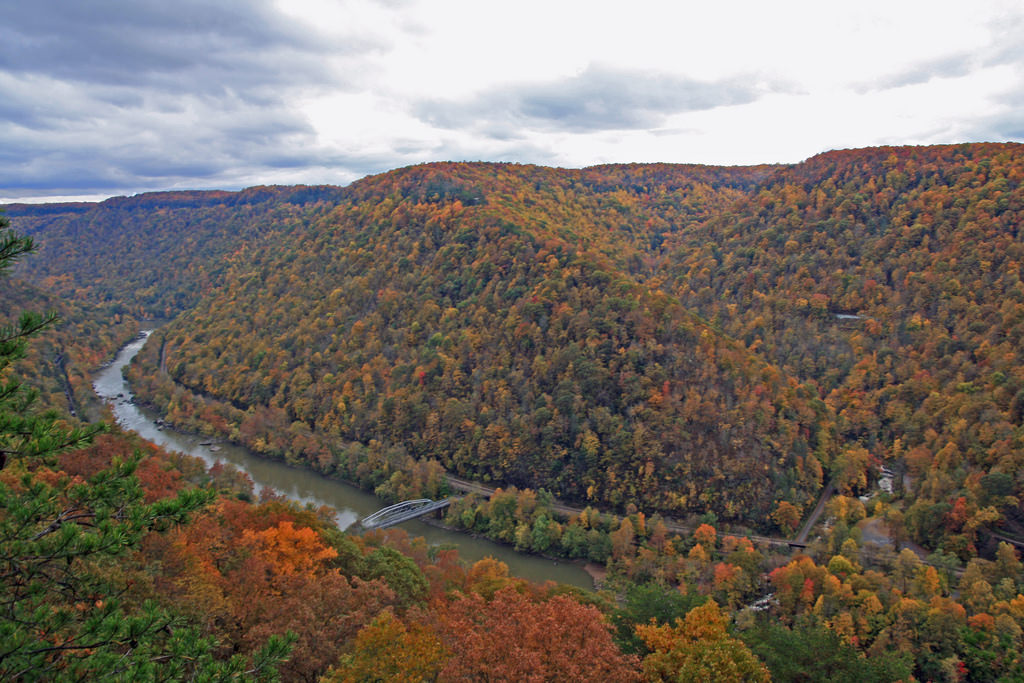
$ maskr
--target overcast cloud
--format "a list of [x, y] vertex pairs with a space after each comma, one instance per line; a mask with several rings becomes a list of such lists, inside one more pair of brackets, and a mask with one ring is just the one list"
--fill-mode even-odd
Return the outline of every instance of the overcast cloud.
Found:
[[703, 82], [669, 73], [619, 70], [591, 65], [584, 72], [551, 82], [499, 85], [476, 94], [467, 101], [428, 100], [414, 109], [415, 115], [431, 124], [448, 129], [469, 129], [503, 138], [535, 130], [589, 133], [598, 131], [648, 129], [660, 127], [671, 115], [753, 102], [764, 92], [753, 79], [733, 78], [717, 82]]
[[655, 161], [730, 164], [797, 161], [827, 149], [876, 145], [1024, 139], [1024, 9], [1016, 2], [860, 2], [844, 8], [818, 2], [719, 2], [702, 6], [692, 3], [522, 0], [512, 4], [415, 0], [177, 0], [51, 0], [0, 5], [0, 198], [5, 201], [61, 197], [102, 197], [151, 190], [194, 188], [234, 189], [261, 183], [345, 183], [369, 173], [432, 160], [504, 160], [575, 167], [608, 162]]

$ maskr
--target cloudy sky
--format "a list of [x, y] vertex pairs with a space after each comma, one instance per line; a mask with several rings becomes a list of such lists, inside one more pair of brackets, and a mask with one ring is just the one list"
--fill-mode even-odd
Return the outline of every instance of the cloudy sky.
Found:
[[610, 162], [652, 161], [736, 164], [797, 161], [830, 149], [877, 145], [1024, 140], [1024, 3], [895, 0], [850, 2], [688, 2], [519, 0], [515, 3], [474, 0], [21, 0], [0, 6], [0, 201], [103, 197], [162, 189], [238, 188], [269, 183], [346, 183], [368, 174], [432, 160], [501, 160], [573, 167]]

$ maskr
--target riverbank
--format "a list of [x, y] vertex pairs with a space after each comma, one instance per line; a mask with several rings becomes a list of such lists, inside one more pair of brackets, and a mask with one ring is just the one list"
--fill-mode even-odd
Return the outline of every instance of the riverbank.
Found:
[[[578, 567], [589, 576], [593, 585], [589, 587], [597, 591], [601, 589], [608, 574], [607, 568], [596, 563], [583, 560], [565, 558], [539, 553], [525, 553], [521, 551], [513, 551], [518, 554], [542, 558], [557, 565], [561, 563], [571, 566]], [[453, 532], [468, 537], [485, 541], [489, 543], [498, 543], [511, 549], [511, 545], [502, 543], [481, 534], [450, 525], [438, 519], [430, 517], [422, 517], [419, 522], [429, 526]]]
[[[385, 502], [371, 494], [309, 470], [260, 457], [237, 445], [216, 440], [209, 446], [200, 445], [212, 439], [208, 436], [186, 433], [158, 425], [159, 416], [136, 403], [121, 371], [141, 349], [151, 336], [149, 329], [142, 337], [134, 339], [122, 348], [113, 361], [93, 376], [93, 389], [111, 408], [115, 419], [121, 426], [162, 447], [201, 458], [209, 466], [222, 462], [234, 466], [252, 479], [257, 492], [264, 486], [300, 504], [317, 507], [325, 505], [337, 511], [336, 522], [342, 530], [365, 516], [385, 506]], [[430, 545], [456, 547], [464, 560], [471, 563], [490, 556], [505, 563], [513, 575], [533, 581], [551, 580], [589, 589], [594, 585], [589, 575], [577, 565], [517, 552], [510, 547], [462, 532], [438, 528], [414, 520], [400, 526], [414, 536], [423, 536]]]

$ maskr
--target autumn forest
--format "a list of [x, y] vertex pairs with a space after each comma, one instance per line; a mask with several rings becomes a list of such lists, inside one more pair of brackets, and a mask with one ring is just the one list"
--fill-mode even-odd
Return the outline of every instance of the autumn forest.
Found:
[[[500, 163], [431, 163], [367, 177], [346, 187], [258, 187], [236, 192], [153, 193], [92, 203], [5, 206], [0, 245], [0, 572], [0, 678], [402, 681], [465, 680], [1024, 681], [1024, 316], [1024, 145], [985, 144], [830, 151], [798, 164], [739, 167], [643, 164], [564, 169]], [[258, 455], [359, 485], [387, 501], [454, 496], [436, 522], [530, 551], [585, 564], [599, 580], [593, 591], [517, 579], [496, 559], [464, 564], [453, 549], [433, 547], [401, 531], [341, 531], [330, 513], [254, 489], [244, 474], [161, 450], [118, 428], [91, 388], [90, 375], [136, 334], [142, 320], [160, 325], [126, 373], [134, 393], [176, 429], [246, 446]], [[474, 481], [490, 495], [456, 490], [455, 481]]]

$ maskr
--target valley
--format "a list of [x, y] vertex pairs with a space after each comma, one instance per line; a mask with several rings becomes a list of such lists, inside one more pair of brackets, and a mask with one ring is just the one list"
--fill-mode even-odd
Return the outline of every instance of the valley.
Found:
[[[385, 506], [384, 501], [355, 487], [336, 480], [330, 480], [307, 469], [293, 467], [259, 457], [240, 447], [226, 444], [211, 448], [207, 437], [182, 433], [163, 427], [145, 407], [137, 405], [121, 372], [145, 343], [152, 331], [146, 330], [146, 337], [131, 342], [93, 380], [96, 393], [112, 406], [115, 419], [119, 425], [166, 449], [200, 458], [209, 466], [234, 467], [251, 479], [254, 495], [266, 488], [300, 505], [316, 508], [327, 506], [335, 510], [334, 521], [339, 529], [346, 530], [363, 517]], [[438, 547], [457, 547], [463, 561], [474, 562], [490, 557], [505, 563], [515, 576], [538, 582], [551, 581], [588, 588], [592, 587], [592, 580], [576, 565], [513, 551], [509, 547], [419, 522], [403, 523], [404, 529]]]
[[[465, 552], [473, 565], [461, 565], [448, 550], [396, 531], [351, 537], [316, 507], [339, 499], [303, 493], [257, 501], [241, 475], [181, 456], [152, 453], [138, 465], [148, 496], [195, 490], [212, 499], [193, 521], [146, 539], [134, 571], [144, 589], [249, 653], [286, 622], [298, 629], [310, 676], [352, 671], [380, 637], [412, 653], [434, 633], [454, 650], [430, 651], [447, 667], [470, 651], [453, 625], [496, 604], [538, 623], [555, 603], [595, 626], [593, 646], [616, 662], [617, 679], [635, 681], [639, 665], [713, 633], [754, 678], [783, 674], [790, 659], [857, 680], [962, 680], [1010, 680], [1023, 670], [1024, 574], [1014, 546], [1024, 540], [1024, 280], [1024, 145], [981, 143], [831, 151], [796, 164], [741, 167], [631, 164], [565, 169], [502, 163], [430, 163], [366, 177], [346, 187], [263, 187], [234, 192], [153, 193], [95, 203], [7, 206], [12, 228], [37, 240], [40, 252], [15, 267], [19, 308], [45, 296], [61, 302], [73, 324], [47, 338], [47, 351], [19, 360], [49, 406], [79, 402], [84, 359], [110, 354], [146, 317], [166, 318], [124, 370], [133, 392], [169, 424], [201, 441], [243, 447], [258, 456], [244, 466], [261, 482], [264, 465], [303, 481], [348, 480], [388, 502], [466, 491], [444, 513], [445, 524], [522, 551], [601, 565], [603, 593], [526, 586], [503, 564]], [[365, 589], [370, 611], [324, 607], [325, 613], [357, 615], [334, 649], [314, 642], [319, 617], [291, 621], [275, 597], [290, 580], [309, 592], [329, 583], [335, 600]], [[240, 616], [249, 584], [258, 586], [273, 632]], [[77, 471], [78, 459], [63, 459], [54, 471], [46, 482]]]

